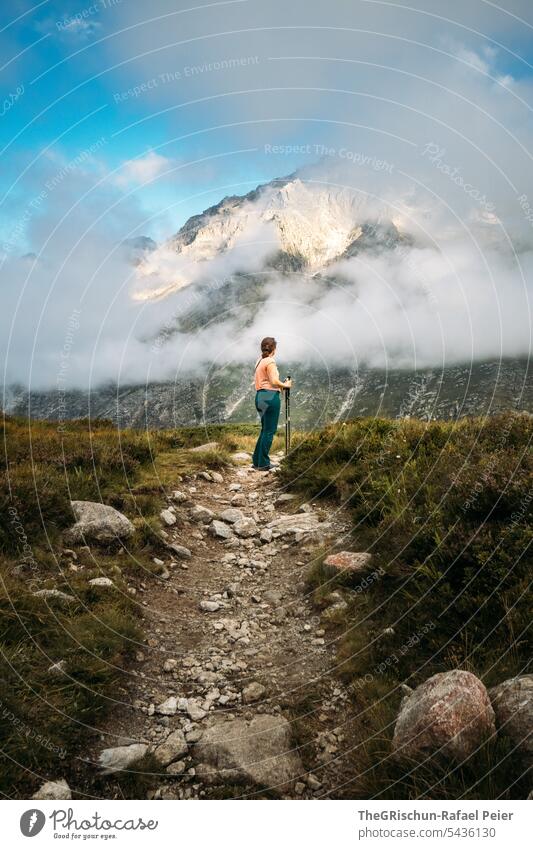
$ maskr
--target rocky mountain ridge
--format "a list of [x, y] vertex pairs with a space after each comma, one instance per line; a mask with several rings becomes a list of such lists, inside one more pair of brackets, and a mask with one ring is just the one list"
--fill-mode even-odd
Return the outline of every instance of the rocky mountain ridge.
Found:
[[[295, 427], [316, 428], [330, 421], [341, 421], [360, 416], [416, 417], [428, 420], [432, 418], [445, 419], [466, 415], [487, 415], [509, 409], [533, 411], [533, 388], [530, 365], [524, 360], [509, 360], [418, 371], [358, 369], [326, 370], [309, 366], [297, 368], [280, 364], [281, 371], [291, 371], [295, 380], [292, 398], [292, 418]], [[14, 387], [6, 399], [6, 412], [15, 415], [30, 415], [36, 419], [65, 420], [89, 417], [111, 419], [123, 427], [167, 427], [215, 423], [256, 421], [250, 370], [237, 367], [214, 369], [207, 379], [200, 376], [185, 377], [174, 382], [118, 387], [110, 385], [89, 391], [79, 390], [64, 393], [46, 392], [27, 392], [21, 387]]]
[[300, 178], [297, 173], [262, 185], [242, 196], [228, 196], [199, 215], [192, 216], [174, 236], [154, 250], [147, 252], [139, 268], [140, 285], [135, 297], [143, 301], [164, 296], [201, 278], [203, 265], [226, 254], [242, 253], [243, 271], [253, 258], [247, 255], [245, 248], [251, 245], [268, 266], [298, 270], [305, 269], [310, 275], [323, 271], [333, 262], [356, 255], [360, 251], [394, 247], [403, 240], [411, 241], [410, 236], [402, 231], [398, 217], [393, 218], [387, 205], [371, 203], [366, 195], [349, 188]]

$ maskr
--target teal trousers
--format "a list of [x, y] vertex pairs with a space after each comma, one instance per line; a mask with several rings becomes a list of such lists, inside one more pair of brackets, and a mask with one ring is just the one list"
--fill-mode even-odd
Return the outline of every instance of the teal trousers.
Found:
[[260, 390], [256, 392], [255, 406], [261, 418], [261, 431], [253, 455], [253, 467], [265, 469], [270, 467], [270, 461], [269, 452], [277, 429], [281, 406], [280, 392], [271, 390]]

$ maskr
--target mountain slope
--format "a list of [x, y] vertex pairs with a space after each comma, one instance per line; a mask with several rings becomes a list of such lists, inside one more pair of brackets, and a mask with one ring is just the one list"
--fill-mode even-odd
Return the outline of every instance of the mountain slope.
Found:
[[[292, 419], [295, 427], [315, 428], [331, 421], [343, 421], [359, 416], [385, 416], [395, 418], [418, 417], [426, 420], [468, 415], [488, 415], [510, 409], [533, 411], [533, 384], [530, 365], [524, 360], [510, 360], [419, 371], [364, 369], [335, 369], [327, 371], [318, 367], [291, 365], [290, 369], [296, 382], [292, 395]], [[59, 395], [52, 392], [33, 392], [30, 397], [22, 388], [11, 393], [6, 412], [42, 419], [74, 419], [88, 416], [113, 419], [122, 427], [154, 428], [223, 422], [256, 422], [250, 369], [233, 366], [213, 369], [207, 377], [182, 378], [175, 381], [145, 385], [117, 387], [111, 385], [86, 391], [74, 391]], [[282, 375], [289, 369], [281, 362]]]
[[234, 270], [253, 270], [265, 263], [283, 270], [288, 265], [290, 270], [306, 269], [310, 274], [315, 274], [337, 260], [355, 255], [363, 250], [374, 250], [384, 246], [392, 248], [402, 239], [400, 221], [392, 219], [386, 204], [371, 202], [365, 194], [346, 187], [311, 181], [304, 181], [295, 174], [260, 186], [246, 195], [225, 197], [220, 203], [189, 219], [173, 237], [145, 257], [139, 268], [139, 286], [135, 296], [139, 301], [165, 296], [201, 278], [203, 266], [226, 255], [230, 258]]

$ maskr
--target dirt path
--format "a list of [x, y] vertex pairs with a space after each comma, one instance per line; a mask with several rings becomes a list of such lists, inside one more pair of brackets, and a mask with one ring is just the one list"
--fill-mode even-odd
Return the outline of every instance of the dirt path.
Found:
[[[352, 766], [344, 754], [354, 744], [345, 738], [350, 726], [347, 694], [333, 673], [336, 645], [330, 642], [306, 593], [304, 578], [320, 545], [333, 543], [348, 529], [345, 517], [315, 505], [301, 505], [281, 490], [275, 474], [254, 472], [244, 460], [241, 464], [209, 480], [210, 473], [190, 476], [175, 484], [178, 494], [169, 502], [168, 541], [190, 549], [191, 557], [165, 560], [166, 574], [138, 596], [145, 609], [143, 625], [148, 644], [139, 651], [124, 688], [115, 695], [123, 706], [115, 710], [89, 753], [92, 772], [97, 775], [102, 749], [125, 748], [104, 757], [134, 773], [133, 754], [155, 752], [158, 760], [144, 791], [148, 797], [175, 798], [233, 797], [271, 794], [291, 798], [344, 795]], [[106, 780], [106, 792], [112, 797], [121, 793], [112, 773]], [[101, 795], [101, 786], [88, 789], [90, 794]]]

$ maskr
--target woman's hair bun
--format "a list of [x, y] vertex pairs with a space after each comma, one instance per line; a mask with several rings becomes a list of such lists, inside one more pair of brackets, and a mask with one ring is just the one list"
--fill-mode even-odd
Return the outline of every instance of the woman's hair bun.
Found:
[[263, 358], [268, 356], [275, 350], [276, 346], [276, 341], [274, 337], [265, 337], [261, 342], [261, 350]]

